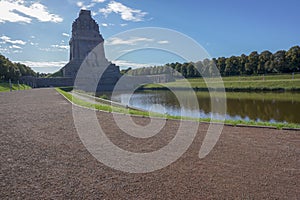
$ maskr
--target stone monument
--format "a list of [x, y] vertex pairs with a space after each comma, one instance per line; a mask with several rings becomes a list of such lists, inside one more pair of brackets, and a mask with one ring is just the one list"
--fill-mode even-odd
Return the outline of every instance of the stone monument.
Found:
[[170, 78], [169, 75], [141, 76], [131, 76], [121, 75], [119, 67], [113, 64], [106, 59], [104, 49], [104, 39], [100, 33], [98, 24], [96, 22], [91, 16], [91, 11], [87, 10], [81, 10], [77, 19], [72, 23], [72, 36], [69, 43], [70, 47], [70, 56], [69, 61], [61, 70], [63, 77], [48, 78], [26, 77], [21, 77], [20, 81], [33, 87], [51, 87], [70, 86], [74, 86], [75, 88], [91, 92], [113, 91], [118, 81], [119, 81], [117, 89], [122, 90], [129, 90], [137, 87], [142, 84], [151, 83], [159, 83], [163, 82], [174, 81], [174, 77]]
[[[73, 22], [72, 27], [72, 36], [69, 43], [70, 47], [70, 56], [69, 61], [62, 69], [63, 77], [71, 77], [75, 80], [78, 71], [83, 62], [92, 51], [97, 56], [97, 60], [101, 60], [101, 63], [97, 62], [97, 67], [100, 71], [105, 69], [98, 84], [97, 91], [109, 91], [113, 90], [114, 86], [118, 80], [121, 76], [120, 72], [119, 67], [114, 64], [110, 63], [105, 57], [104, 46], [103, 48], [104, 40], [100, 33], [98, 24], [96, 22], [91, 16], [91, 11], [87, 10], [81, 10], [77, 19]], [[85, 79], [91, 81], [92, 79], [88, 76], [96, 75], [92, 73], [86, 73]]]

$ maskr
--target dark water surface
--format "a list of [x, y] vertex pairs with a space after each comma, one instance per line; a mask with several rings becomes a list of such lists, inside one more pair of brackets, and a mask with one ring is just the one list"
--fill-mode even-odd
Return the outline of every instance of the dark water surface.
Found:
[[185, 91], [177, 91], [176, 93], [180, 95], [183, 99], [181, 107], [175, 95], [170, 91], [138, 91], [131, 96], [128, 94], [119, 94], [112, 97], [112, 100], [127, 104], [137, 107], [143, 109], [163, 113], [168, 113], [169, 115], [193, 117], [208, 118], [212, 117], [218, 119], [221, 115], [227, 119], [240, 120], [238, 119], [271, 122], [279, 122], [300, 123], [300, 93], [291, 93], [287, 92], [281, 93], [252, 93], [240, 92], [236, 93], [230, 92], [226, 92], [227, 108], [227, 112], [225, 115], [221, 113], [211, 113], [211, 100], [208, 92], [195, 92], [198, 102], [199, 108], [193, 104], [192, 95]]

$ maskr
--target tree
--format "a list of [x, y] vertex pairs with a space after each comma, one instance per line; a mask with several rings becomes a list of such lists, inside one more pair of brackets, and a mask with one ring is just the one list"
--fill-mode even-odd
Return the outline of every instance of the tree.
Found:
[[123, 75], [126, 74], [133, 69], [130, 67], [126, 68], [128, 69], [123, 69], [119, 72]]
[[209, 72], [210, 64], [210, 60], [206, 58], [207, 59], [204, 59], [202, 63], [203, 67], [201, 73], [202, 73], [202, 77], [210, 77], [210, 70]]
[[181, 65], [181, 73], [183, 77], [187, 78], [187, 63], [183, 63], [185, 64]]
[[5, 78], [10, 79], [13, 81], [15, 81], [19, 79], [21, 75], [20, 71], [19, 70], [16, 66], [11, 66], [11, 68], [10, 66], [8, 70], [7, 77]]
[[200, 78], [201, 77], [203, 76], [204, 67], [202, 62], [201, 61], [197, 61], [199, 62], [194, 63], [195, 68], [197, 69], [197, 74], [198, 72]]
[[259, 53], [258, 55], [257, 51], [253, 51], [248, 57], [248, 61], [245, 66], [245, 70], [246, 74], [250, 75], [255, 74], [257, 74], [257, 70], [259, 59]]
[[289, 72], [289, 66], [287, 64], [285, 56], [286, 52], [287, 51], [281, 50], [279, 51], [277, 51], [274, 55], [274, 67], [276, 72], [279, 72], [284, 73]]
[[[169, 73], [171, 72], [166, 70], [170, 67], [177, 71], [173, 74], [179, 76], [179, 73], [186, 77], [207, 77], [214, 76], [218, 74], [218, 72], [214, 66], [216, 66], [222, 76], [237, 75], [247, 74], [250, 75], [254, 74], [277, 73], [286, 73], [295, 72], [300, 70], [300, 46], [295, 46], [286, 51], [282, 50], [277, 52], [273, 54], [269, 51], [263, 51], [260, 55], [255, 51], [251, 52], [248, 56], [244, 54], [240, 56], [232, 56], [229, 58], [222, 57], [210, 59], [204, 59], [201, 63], [201, 61], [194, 63], [169, 63], [163, 66], [155, 66], [150, 68], [146, 68], [138, 69], [133, 70], [135, 74], [156, 74]], [[20, 71], [22, 74], [22, 67], [20, 67]], [[0, 70], [5, 71], [3, 67]]]
[[243, 54], [239, 57], [240, 69], [239, 67], [240, 74], [245, 74], [245, 68], [246, 64], [248, 61], [248, 56], [247, 56], [244, 54]]
[[181, 64], [180, 63], [176, 63], [175, 70], [179, 73], [181, 73]]
[[224, 72], [225, 72], [226, 64], [226, 58], [224, 57], [219, 57], [217, 60], [216, 64], [218, 69], [219, 69], [221, 75], [225, 75]]
[[230, 58], [226, 59], [226, 64], [225, 73], [227, 76], [238, 75], [240, 74], [239, 69], [239, 58], [235, 56], [231, 56]]
[[286, 52], [286, 60], [289, 70], [289, 71], [293, 72], [298, 71], [300, 70], [300, 48], [299, 46], [295, 46], [291, 48]]
[[187, 77], [195, 77], [196, 75], [196, 71], [195, 73], [196, 70], [193, 64], [194, 63], [189, 63], [187, 66]]
[[21, 76], [36, 76], [36, 73], [29, 67], [23, 64], [19, 63], [14, 63], [12, 62], [7, 58], [0, 54], [0, 80], [4, 80], [7, 81], [10, 79], [14, 81], [18, 80]]
[[266, 66], [271, 64], [269, 63], [271, 62], [267, 62], [272, 60], [272, 56], [273, 56], [271, 52], [269, 51], [263, 51], [259, 56], [258, 68], [257, 69], [258, 74], [264, 74], [268, 71], [266, 70], [271, 66]]
[[216, 65], [216, 61], [217, 62], [215, 58], [214, 58], [210, 61], [209, 66], [209, 72], [210, 76], [214, 77], [215, 76], [219, 75], [219, 71]]

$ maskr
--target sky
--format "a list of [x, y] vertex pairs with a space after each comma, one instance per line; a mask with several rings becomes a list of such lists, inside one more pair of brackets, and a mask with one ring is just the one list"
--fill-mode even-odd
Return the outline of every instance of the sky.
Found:
[[[176, 37], [152, 38], [148, 36], [121, 38], [115, 36], [123, 32], [137, 28], [154, 27], [163, 28], [181, 33], [192, 39], [204, 48], [211, 57], [229, 57], [233, 55], [249, 54], [253, 51], [261, 52], [267, 50], [274, 52], [281, 50], [287, 50], [293, 46], [300, 45], [300, 10], [300, 0], [253, 0], [249, 1], [237, 0], [186, 0], [182, 1], [174, 0], [88, 0], [0, 0], [0, 53], [15, 62], [21, 62], [31, 67], [38, 72], [54, 72], [66, 64], [69, 58], [69, 43], [72, 23], [78, 16], [80, 9], [88, 9], [92, 11], [93, 17], [99, 25], [101, 34], [110, 46], [126, 44], [132, 46], [138, 43], [156, 43], [163, 46], [171, 43], [178, 46], [182, 46], [182, 41], [176, 41]], [[162, 65], [169, 62], [184, 61], [181, 57], [168, 52], [159, 50], [153, 51], [148, 49], [129, 53], [113, 61], [118, 64], [121, 69], [130, 66], [134, 68], [152, 65]]]

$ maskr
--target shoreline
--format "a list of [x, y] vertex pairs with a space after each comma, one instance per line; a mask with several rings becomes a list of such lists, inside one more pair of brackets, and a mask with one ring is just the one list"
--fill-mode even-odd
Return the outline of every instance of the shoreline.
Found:
[[[225, 92], [300, 92], [300, 88], [251, 88], [253, 87], [245, 88], [226, 88], [225, 86]], [[162, 91], [166, 90], [170, 90], [170, 89], [174, 90], [178, 90], [185, 91], [183, 90], [188, 90], [191, 88], [182, 87], [146, 87], [142, 86], [137, 89], [137, 90], [142, 91], [152, 90], [153, 91], [158, 90], [162, 90]], [[224, 88], [212, 88], [196, 87], [192, 87], [193, 90], [196, 91], [201, 91], [205, 92], [214, 91], [224, 91]]]
[[[67, 100], [71, 103], [75, 105], [84, 107], [90, 109], [94, 109], [100, 111], [110, 112], [114, 112], [124, 114], [128, 114], [132, 116], [142, 117], [142, 118], [146, 117], [150, 117], [152, 115], [148, 112], [134, 110], [136, 111], [129, 110], [129, 112], [123, 109], [117, 109], [116, 107], [112, 106], [105, 105], [103, 108], [103, 104], [94, 104], [86, 102], [83, 100], [76, 97], [60, 88], [56, 88], [56, 91], [60, 94]], [[225, 125], [237, 127], [252, 127], [277, 129], [288, 130], [292, 130], [299, 131], [300, 129], [300, 124], [290, 123], [282, 123], [278, 122], [274, 123], [268, 122], [258, 122], [254, 121], [236, 120], [224, 120], [226, 121], [222, 122]], [[159, 114], [151, 117], [161, 118], [165, 117], [166, 119], [171, 120], [186, 120], [197, 121], [200, 123], [221, 123], [219, 122], [221, 121], [216, 120], [201, 118], [196, 118], [176, 116], [175, 116]], [[66, 97], [66, 93], [68, 93], [67, 95]]]

